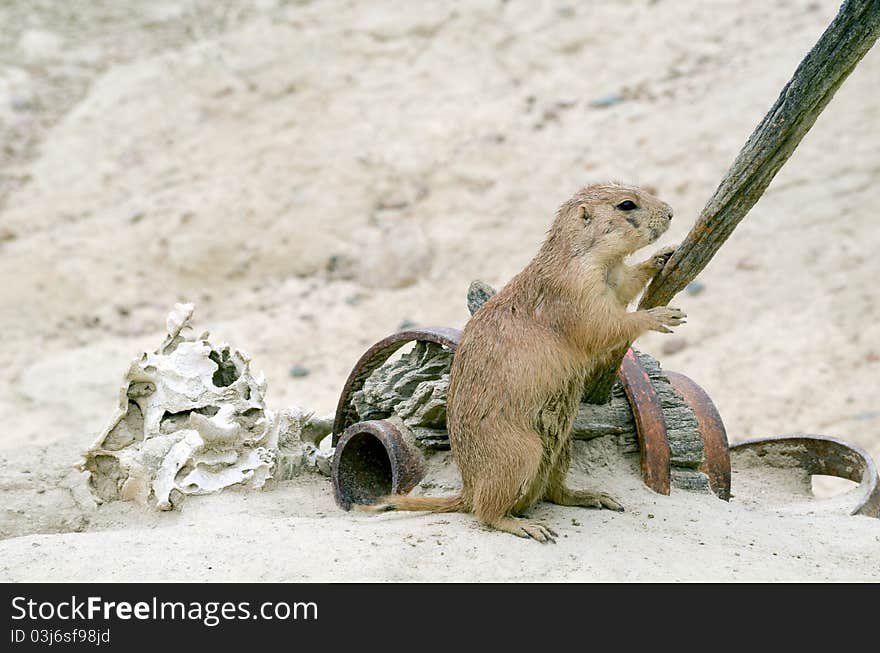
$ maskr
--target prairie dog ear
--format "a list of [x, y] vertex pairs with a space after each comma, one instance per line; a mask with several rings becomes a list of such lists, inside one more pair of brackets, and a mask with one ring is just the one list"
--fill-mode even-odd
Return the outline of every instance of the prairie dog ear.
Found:
[[591, 218], [586, 205], [581, 203], [577, 208], [577, 216], [585, 222], [588, 222]]

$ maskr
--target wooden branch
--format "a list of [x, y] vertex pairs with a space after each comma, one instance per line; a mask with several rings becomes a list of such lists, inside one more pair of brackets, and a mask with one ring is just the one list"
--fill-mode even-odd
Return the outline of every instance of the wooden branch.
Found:
[[[847, 0], [814, 47], [804, 58], [770, 110], [751, 135], [697, 220], [693, 228], [643, 295], [638, 308], [649, 308], [666, 304], [700, 273], [763, 193], [838, 89], [880, 35], [880, 0]], [[626, 348], [622, 348], [612, 359], [613, 363], [588, 380], [584, 400], [593, 403], [607, 402]]]

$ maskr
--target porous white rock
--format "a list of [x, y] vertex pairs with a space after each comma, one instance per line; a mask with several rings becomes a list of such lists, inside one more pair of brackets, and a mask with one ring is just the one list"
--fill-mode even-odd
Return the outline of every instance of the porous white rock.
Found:
[[[263, 375], [253, 376], [248, 355], [227, 345], [213, 346], [207, 333], [193, 337], [189, 324], [194, 310], [192, 304], [178, 304], [166, 320], [167, 338], [157, 350], [144, 353], [132, 362], [120, 386], [118, 411], [85, 455], [82, 468], [90, 472], [89, 487], [98, 501], [129, 500], [167, 510], [174, 508], [187, 495], [211, 493], [236, 484], [260, 489], [273, 476], [286, 478], [319, 466], [309, 453], [329, 430], [329, 417], [314, 419], [311, 412], [296, 407], [274, 412], [265, 406], [266, 383]], [[280, 445], [283, 451], [284, 466], [276, 466]]]

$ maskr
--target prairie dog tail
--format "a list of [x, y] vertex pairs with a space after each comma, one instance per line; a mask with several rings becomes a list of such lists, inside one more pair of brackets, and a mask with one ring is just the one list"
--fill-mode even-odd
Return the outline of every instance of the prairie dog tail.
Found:
[[355, 504], [356, 509], [367, 512], [408, 511], [453, 512], [465, 512], [466, 504], [461, 494], [449, 497], [414, 497], [406, 495], [391, 495], [384, 497], [374, 504], [366, 505]]

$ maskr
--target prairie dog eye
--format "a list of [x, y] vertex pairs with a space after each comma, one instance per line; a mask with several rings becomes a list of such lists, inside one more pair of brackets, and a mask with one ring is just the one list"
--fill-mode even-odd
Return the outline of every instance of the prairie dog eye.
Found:
[[622, 211], [631, 211], [637, 209], [638, 207], [632, 200], [626, 200], [616, 205], [615, 209], [616, 208]]

